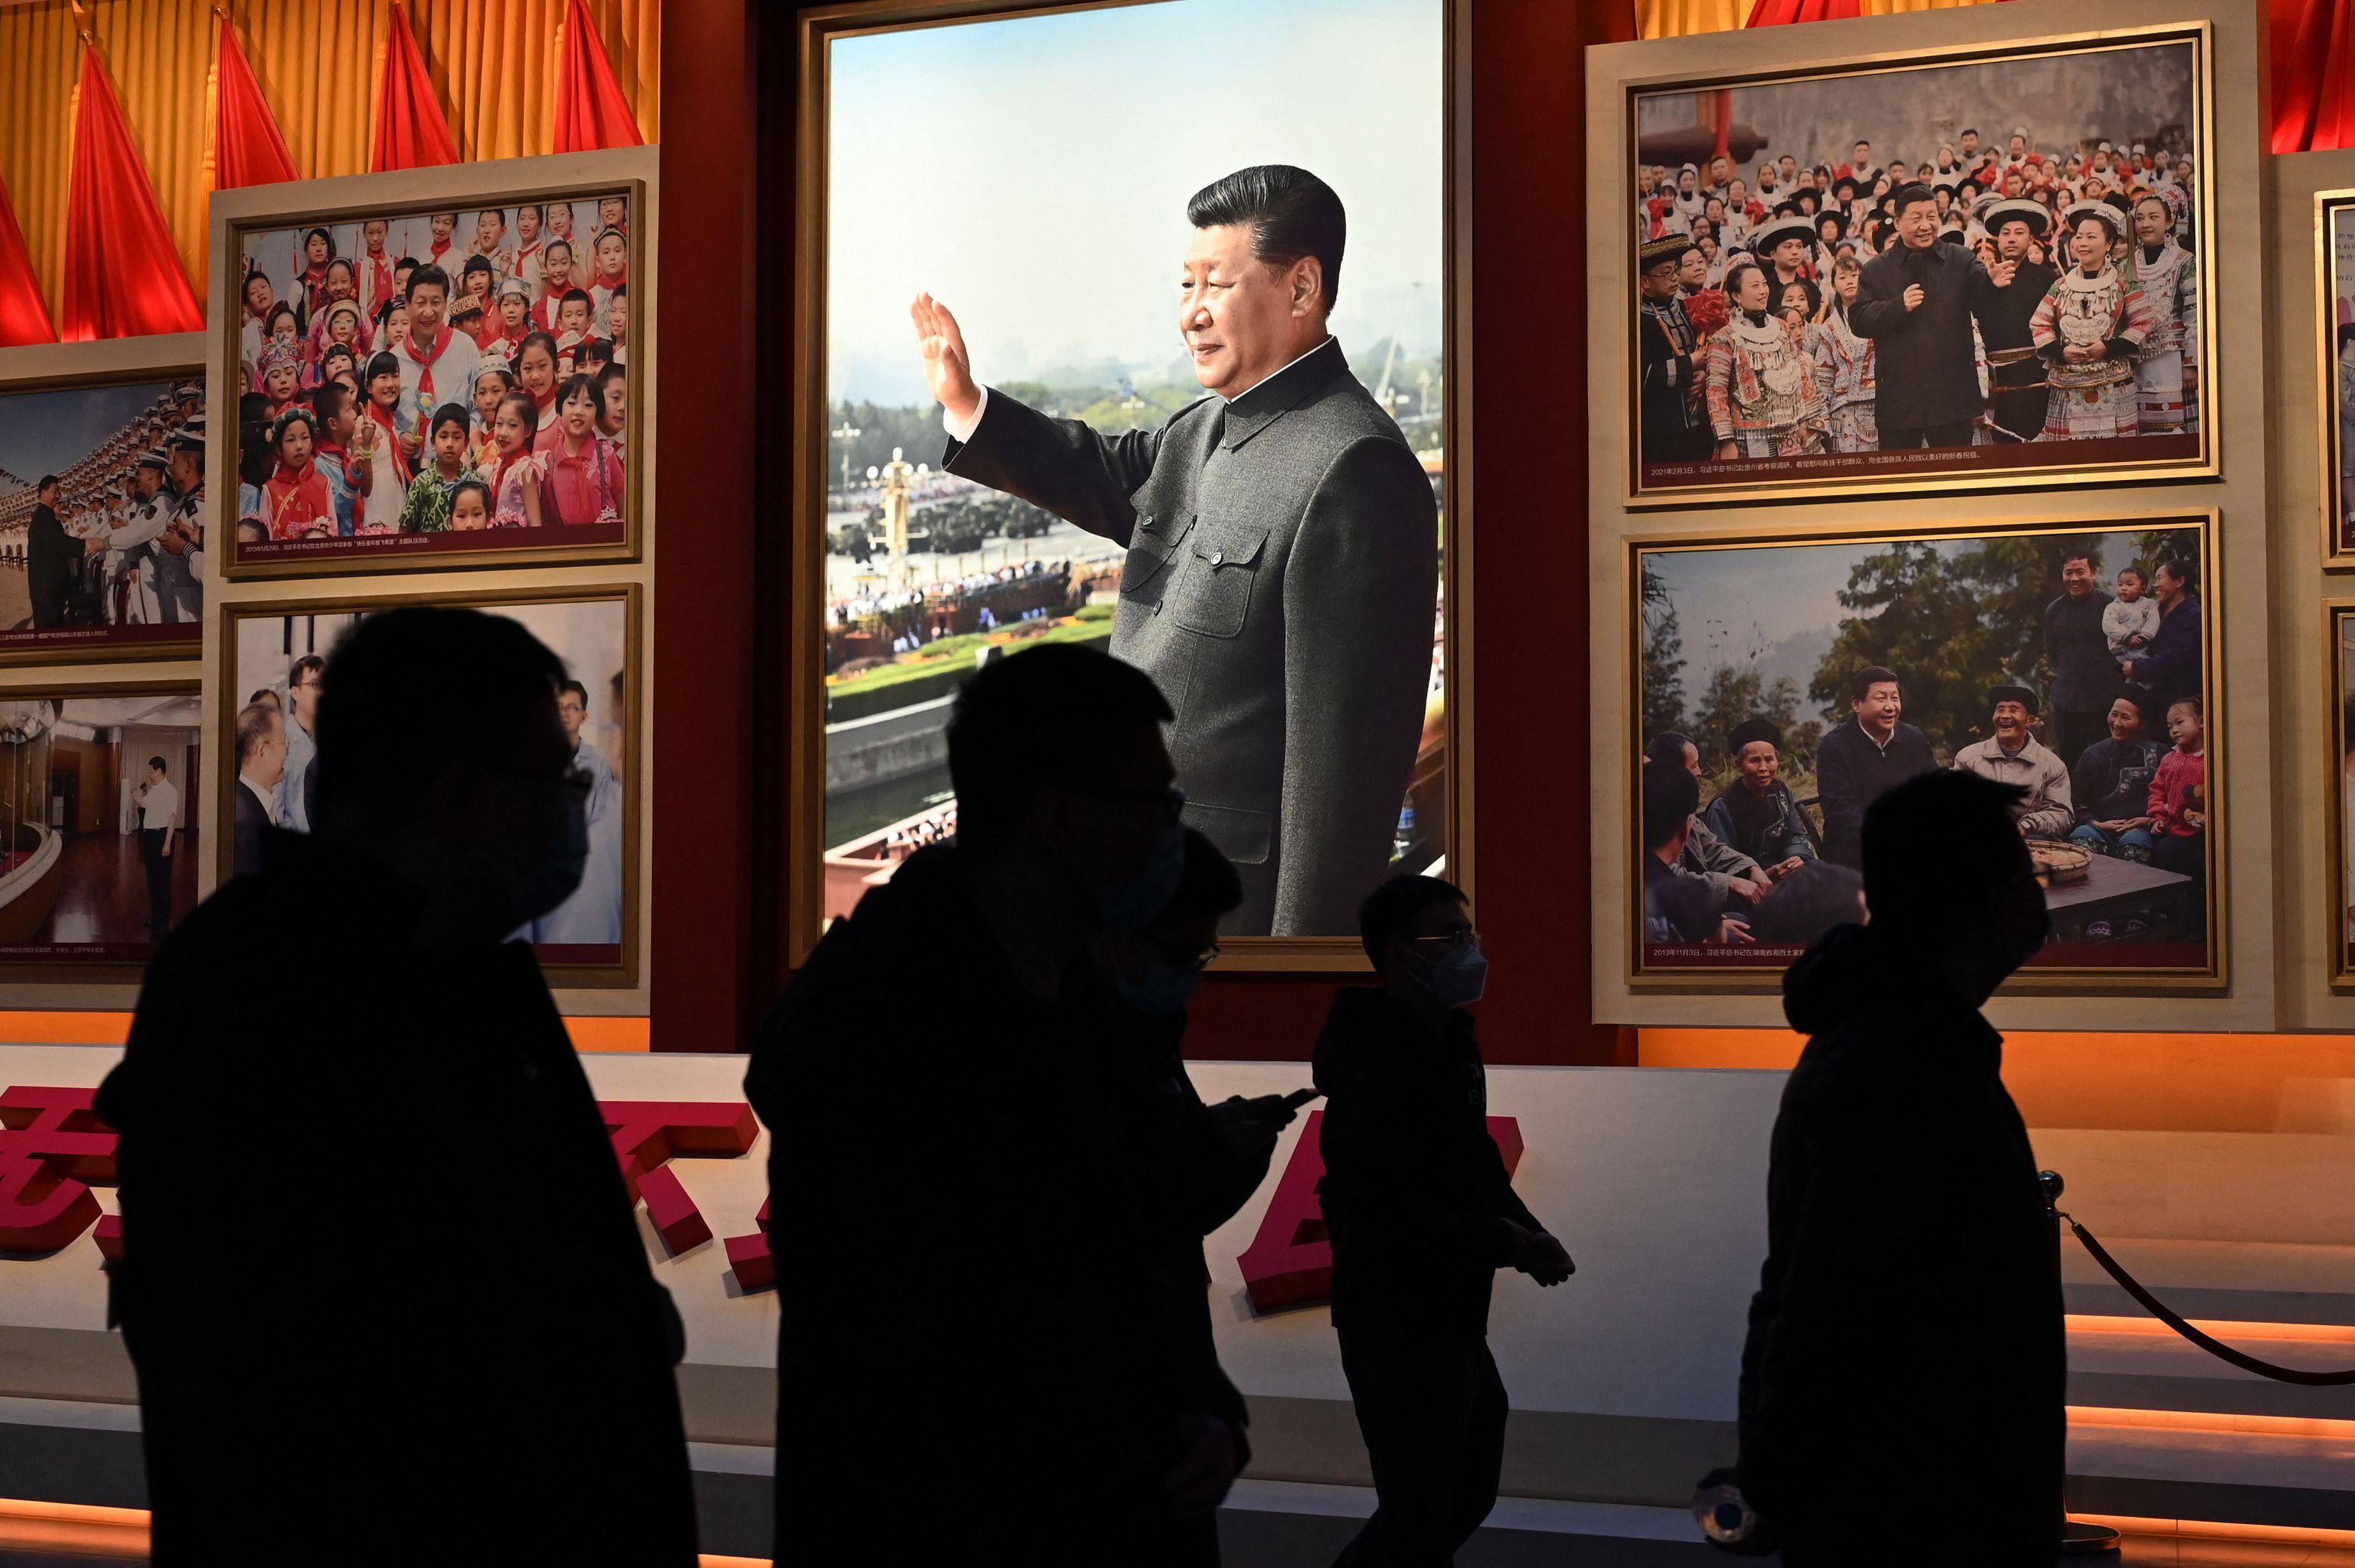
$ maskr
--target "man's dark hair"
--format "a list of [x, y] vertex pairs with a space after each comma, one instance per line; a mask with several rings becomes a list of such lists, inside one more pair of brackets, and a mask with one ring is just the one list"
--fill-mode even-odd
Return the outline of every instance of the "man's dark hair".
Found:
[[1975, 136], [1980, 134], [1976, 127], [1966, 127], [1958, 134], [1965, 136]]
[[238, 713], [235, 730], [235, 763], [240, 772], [255, 752], [267, 739], [275, 726], [283, 722], [277, 709], [256, 702], [250, 702]]
[[1901, 216], [1913, 205], [1922, 202], [1934, 202], [1934, 194], [1930, 187], [1918, 181], [1910, 181], [1891, 194], [1890, 203], [1891, 210]]
[[36, 485], [36, 493], [59, 485], [61, 482], [59, 476], [53, 474], [44, 474]]
[[1249, 225], [1253, 230], [1253, 257], [1274, 269], [1288, 268], [1305, 256], [1316, 256], [1322, 270], [1322, 303], [1328, 314], [1336, 303], [1346, 238], [1346, 216], [1340, 198], [1325, 182], [1304, 169], [1284, 165], [1263, 165], [1239, 170], [1198, 191], [1188, 202], [1187, 218], [1195, 228]]
[[2027, 797], [2026, 790], [1949, 768], [1915, 776], [1885, 793], [1866, 812], [1861, 831], [1861, 865], [1868, 904], [1874, 921], [1974, 920], [1986, 897], [2013, 879], [2032, 875], [2014, 815]]
[[1816, 859], [1782, 877], [1759, 904], [1751, 922], [1753, 940], [1763, 944], [1806, 947], [1836, 924], [1858, 923], [1863, 885], [1861, 875], [1849, 868]]
[[585, 709], [589, 701], [588, 692], [585, 685], [576, 679], [567, 678], [558, 684], [557, 694], [559, 699], [564, 695], [569, 694], [578, 697]]
[[1668, 731], [1655, 735], [1645, 748], [1644, 756], [1647, 762], [1669, 762], [1680, 768], [1686, 767], [1684, 753], [1687, 747], [1695, 745], [1689, 737], [1678, 731]]
[[446, 272], [437, 264], [429, 262], [419, 265], [410, 274], [407, 281], [401, 296], [404, 302], [411, 298], [420, 287], [428, 284], [439, 285], [446, 301], [452, 293], [451, 281]]
[[1106, 759], [1140, 729], [1170, 720], [1173, 711], [1149, 676], [1133, 665], [1078, 645], [1057, 644], [1001, 656], [967, 679], [958, 694], [947, 734], [950, 773], [958, 804], [958, 837], [968, 843], [986, 844], [1010, 837], [1039, 793], [1057, 786], [1084, 788], [1098, 777]]
[[1380, 884], [1362, 902], [1359, 911], [1361, 944], [1378, 976], [1382, 973], [1387, 949], [1402, 936], [1423, 910], [1433, 907], [1465, 905], [1469, 901], [1460, 888], [1442, 879], [1419, 875], [1398, 875]]
[[1675, 837], [1700, 808], [1700, 782], [1680, 760], [1652, 759], [1643, 768], [1642, 785], [1643, 839], [1646, 851], [1657, 850]]
[[2064, 548], [2060, 564], [2064, 568], [2073, 561], [2083, 561], [2090, 570], [2097, 568], [2097, 553], [2092, 547], [2073, 545]]
[[1852, 701], [1860, 700], [1867, 697], [1873, 686], [1883, 682], [1900, 684], [1900, 678], [1892, 669], [1876, 665], [1863, 667], [1852, 677], [1849, 689]]
[[325, 664], [315, 731], [319, 813], [366, 795], [421, 804], [442, 772], [462, 759], [498, 759], [510, 754], [536, 722], [553, 726], [556, 689], [568, 674], [561, 661], [517, 621], [471, 609], [412, 605], [367, 616], [339, 638]]
[[161, 772], [167, 771], [165, 760], [160, 756], [151, 756], [148, 760], [147, 765], [151, 770]]

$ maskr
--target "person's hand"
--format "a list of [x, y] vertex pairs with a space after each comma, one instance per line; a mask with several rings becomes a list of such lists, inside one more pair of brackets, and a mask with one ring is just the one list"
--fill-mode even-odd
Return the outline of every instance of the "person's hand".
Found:
[[372, 458], [377, 450], [380, 427], [372, 416], [359, 421], [354, 435], [353, 449], [355, 454], [363, 458]]
[[1926, 293], [1921, 284], [1908, 284], [1902, 296], [1902, 300], [1904, 309], [1910, 313], [1916, 310], [1923, 304]]
[[2196, 395], [2199, 389], [2199, 373], [2196, 365], [2185, 364], [2182, 373], [2182, 387], [2187, 397]]
[[1746, 879], [1739, 877], [1732, 878], [1731, 891], [1746, 899], [1753, 907], [1762, 902], [1772, 886], [1769, 880], [1763, 872], [1753, 878]]
[[1165, 1476], [1163, 1483], [1174, 1513], [1182, 1518], [1198, 1517], [1214, 1512], [1230, 1490], [1240, 1465], [1233, 1432], [1225, 1421], [1207, 1413], [1193, 1412], [1178, 1416], [1182, 1447], [1178, 1464]]
[[1988, 267], [1991, 282], [1996, 288], [2009, 288], [2012, 283], [2017, 272], [2019, 262], [2014, 260], [1999, 260]]
[[910, 311], [917, 330], [927, 382], [935, 399], [960, 422], [972, 419], [980, 406], [981, 390], [971, 376], [969, 356], [959, 326], [952, 313], [926, 293], [919, 293]]
[[1733, 460], [1738, 454], [1736, 443], [1731, 440], [1718, 443], [1715, 454], [1719, 460]]
[[1543, 1287], [1563, 1283], [1574, 1271], [1574, 1264], [1559, 1241], [1546, 1232], [1530, 1230], [1508, 1219], [1508, 1262], [1518, 1271], [1528, 1275]]
[[91, 538], [83, 540], [85, 555], [92, 556], [101, 553], [106, 548], [106, 541], [98, 538]]
[[2128, 680], [2134, 680], [2137, 665], [2135, 660], [2121, 660], [2120, 667], [2123, 677]]
[[1267, 1095], [1247, 1100], [1236, 1095], [1206, 1109], [1212, 1125], [1229, 1154], [1241, 1161], [1263, 1165], [1272, 1157], [1280, 1129], [1295, 1119], [1296, 1113], [1285, 1104], [1282, 1095]]
[[2119, 824], [2120, 831], [2137, 830], [2148, 830], [2156, 826], [2155, 818], [2147, 816], [2126, 819]]
[[1778, 880], [1798, 870], [1806, 863], [1804, 858], [1796, 855], [1787, 858], [1774, 867], [1768, 869], [1768, 875]]
[[1752, 944], [1754, 941], [1746, 923], [1732, 916], [1723, 916], [1720, 918], [1717, 941], [1720, 944], [1732, 945], [1742, 945]]
[[173, 846], [171, 841], [168, 837], [161, 850], [161, 856], [167, 858], [172, 854]]

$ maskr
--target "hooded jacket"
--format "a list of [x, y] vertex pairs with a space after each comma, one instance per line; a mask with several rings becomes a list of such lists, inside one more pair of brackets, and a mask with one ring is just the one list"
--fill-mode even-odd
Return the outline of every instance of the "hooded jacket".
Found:
[[1435, 1040], [1413, 1015], [1380, 988], [1362, 987], [1337, 991], [1314, 1056], [1315, 1083], [1327, 1098], [1320, 1141], [1326, 1173], [1319, 1191], [1333, 1253], [1333, 1321], [1337, 1328], [1401, 1328], [1484, 1334], [1494, 1274], [1510, 1260], [1508, 1220], [1535, 1232], [1543, 1229], [1512, 1189], [1499, 1150], [1487, 1132], [1485, 1077], [1470, 1013], [1455, 1009]]
[[[1740, 1388], [1741, 1475], [1746, 1495], [1788, 1541], [1811, 1548], [1823, 1562], [1876, 1562], [1894, 1538], [1915, 1561], [1987, 1568], [2051, 1562], [2063, 1466], [2065, 1368], [2057, 1236], [2042, 1199], [2026, 1129], [2000, 1080], [2000, 1037], [1913, 951], [1897, 952], [1864, 928], [1845, 924], [1826, 934], [1785, 976], [1785, 1013], [1793, 1027], [1812, 1036], [1786, 1086], [1774, 1131], [1768, 1180], [1768, 1253], [1751, 1310]], [[1932, 1492], [1955, 1503], [1925, 1537], [1920, 1510]]]

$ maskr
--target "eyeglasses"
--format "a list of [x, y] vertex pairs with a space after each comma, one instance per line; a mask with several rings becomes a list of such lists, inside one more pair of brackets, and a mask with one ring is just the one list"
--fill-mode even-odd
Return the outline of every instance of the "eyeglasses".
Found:
[[1409, 944], [1421, 948], [1450, 952], [1476, 948], [1480, 945], [1480, 936], [1476, 929], [1468, 927], [1442, 934], [1407, 938]]

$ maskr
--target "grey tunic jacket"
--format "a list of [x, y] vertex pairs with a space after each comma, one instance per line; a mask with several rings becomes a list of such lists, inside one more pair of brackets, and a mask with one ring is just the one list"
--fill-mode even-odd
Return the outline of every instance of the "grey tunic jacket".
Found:
[[1393, 835], [1420, 745], [1436, 609], [1437, 518], [1430, 483], [1402, 433], [1349, 371], [1337, 339], [1228, 402], [1208, 397], [1183, 409], [1162, 429], [1103, 436], [1076, 421], [1052, 420], [993, 389], [969, 442], [950, 443], [943, 465], [1128, 547], [1110, 652], [1146, 670], [1176, 712], [1167, 742], [1188, 802], [1184, 815], [1239, 867], [1245, 901], [1221, 926], [1226, 934], [1341, 936], [1356, 933], [1358, 904], [1388, 874]]

